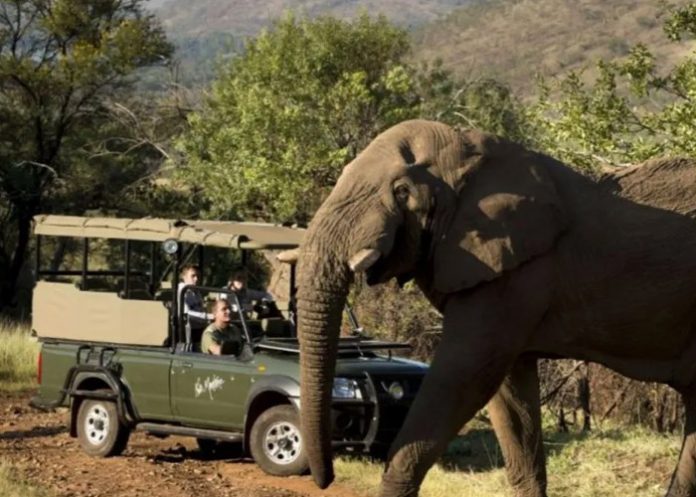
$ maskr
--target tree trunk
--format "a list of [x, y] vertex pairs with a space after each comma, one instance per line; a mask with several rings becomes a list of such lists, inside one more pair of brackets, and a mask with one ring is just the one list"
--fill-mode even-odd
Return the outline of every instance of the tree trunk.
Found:
[[17, 283], [25, 260], [30, 238], [32, 218], [35, 213], [33, 208], [27, 207], [19, 213], [17, 220], [17, 242], [5, 273], [7, 277], [2, 282], [0, 288], [0, 312], [4, 312], [16, 306], [16, 297]]

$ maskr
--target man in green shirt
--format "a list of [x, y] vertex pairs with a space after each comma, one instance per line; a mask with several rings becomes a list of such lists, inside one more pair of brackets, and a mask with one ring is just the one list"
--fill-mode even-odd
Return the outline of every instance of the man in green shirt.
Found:
[[214, 303], [213, 310], [213, 322], [203, 331], [201, 342], [201, 352], [217, 355], [230, 354], [238, 354], [241, 350], [243, 341], [241, 332], [239, 328], [231, 324], [231, 311], [229, 303], [223, 299], [219, 299]]

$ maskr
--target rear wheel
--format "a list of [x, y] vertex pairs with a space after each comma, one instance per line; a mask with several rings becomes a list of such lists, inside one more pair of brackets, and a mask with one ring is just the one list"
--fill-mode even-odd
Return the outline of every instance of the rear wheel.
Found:
[[85, 452], [92, 456], [103, 457], [113, 456], [122, 453], [127, 444], [130, 433], [129, 429], [120, 423], [115, 403], [111, 401], [98, 399], [84, 399], [80, 405], [77, 418], [77, 436], [80, 444]]
[[299, 427], [299, 419], [297, 411], [291, 405], [277, 405], [263, 412], [256, 420], [251, 430], [249, 447], [252, 456], [261, 469], [268, 474], [279, 476], [299, 475], [308, 472], [308, 464]]

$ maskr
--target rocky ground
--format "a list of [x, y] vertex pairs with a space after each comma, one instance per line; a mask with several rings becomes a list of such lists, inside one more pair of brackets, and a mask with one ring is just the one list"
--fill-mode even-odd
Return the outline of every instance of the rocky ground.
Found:
[[0, 393], [0, 458], [14, 466], [24, 478], [39, 486], [51, 488], [60, 497], [129, 496], [170, 497], [360, 497], [345, 486], [335, 485], [323, 491], [316, 488], [309, 477], [276, 478], [264, 474], [250, 459], [238, 454], [226, 459], [207, 459], [198, 451], [195, 440], [182, 437], [157, 438], [141, 432], [133, 432], [126, 450], [121, 456], [104, 459], [93, 458], [83, 453], [76, 439], [70, 437], [68, 431], [69, 413], [65, 408], [48, 414], [28, 407], [29, 393]]

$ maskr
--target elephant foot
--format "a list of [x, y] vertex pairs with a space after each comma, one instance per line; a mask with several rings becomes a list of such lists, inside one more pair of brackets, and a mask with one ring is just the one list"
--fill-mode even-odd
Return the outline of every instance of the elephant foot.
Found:
[[670, 489], [666, 496], [667, 497], [696, 497], [696, 490], [692, 487], [684, 487], [680, 485], [673, 485]]
[[686, 414], [686, 419], [683, 443], [678, 464], [676, 468], [668, 491], [665, 497], [696, 497], [696, 389], [691, 389], [682, 393]]
[[513, 495], [516, 497], [547, 497], [546, 490], [546, 481], [541, 482], [536, 479], [531, 479], [527, 481], [518, 481], [512, 484], [514, 491]]
[[419, 485], [399, 479], [394, 478], [385, 473], [383, 476], [382, 481], [380, 486], [379, 497], [417, 497], [419, 492]]

